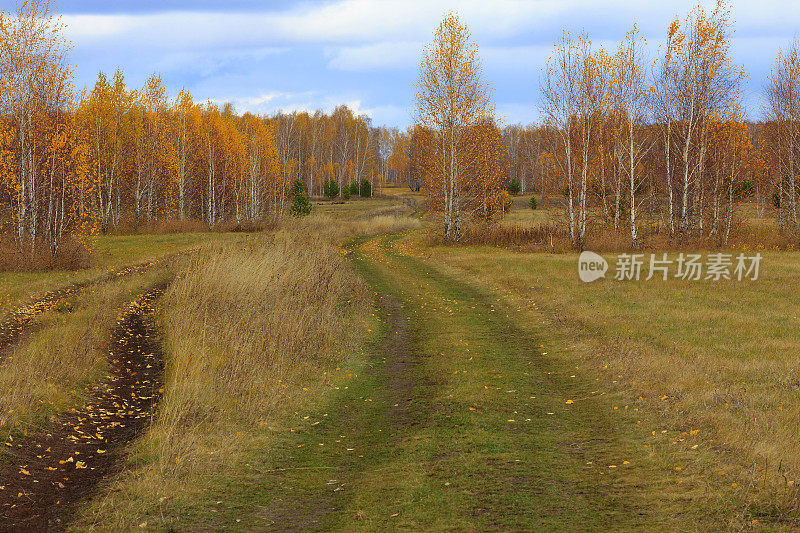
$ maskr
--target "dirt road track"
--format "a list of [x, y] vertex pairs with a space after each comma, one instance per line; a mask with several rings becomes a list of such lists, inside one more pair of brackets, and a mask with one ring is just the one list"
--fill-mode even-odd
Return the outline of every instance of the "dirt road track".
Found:
[[63, 529], [72, 504], [92, 491], [98, 482], [117, 468], [122, 448], [138, 436], [149, 423], [155, 406], [162, 392], [163, 356], [151, 319], [155, 300], [163, 293], [166, 282], [140, 296], [128, 306], [112, 333], [111, 351], [109, 355], [109, 378], [88, 388], [86, 402], [81, 406], [63, 414], [42, 432], [18, 439], [5, 441], [0, 459], [0, 531], [46, 531]]
[[54, 309], [68, 298], [84, 291], [87, 287], [124, 277], [145, 272], [159, 262], [166, 260], [166, 257], [155, 260], [125, 267], [109, 272], [98, 278], [71, 284], [63, 288], [45, 293], [26, 305], [16, 308], [6, 315], [0, 322], [0, 364], [8, 356], [13, 346], [25, 338], [32, 332], [32, 323], [35, 317], [47, 311]]

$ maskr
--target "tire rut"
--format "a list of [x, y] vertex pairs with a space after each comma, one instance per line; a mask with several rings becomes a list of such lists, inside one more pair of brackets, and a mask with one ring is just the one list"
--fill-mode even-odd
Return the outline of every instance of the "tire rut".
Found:
[[124, 447], [142, 433], [149, 424], [161, 393], [164, 359], [152, 322], [155, 301], [163, 292], [168, 283], [164, 282], [136, 298], [122, 314], [112, 333], [108, 378], [86, 388], [86, 403], [57, 417], [47, 428], [18, 440], [7, 440], [0, 461], [0, 531], [56, 531], [64, 529], [75, 502], [88, 495], [104, 477], [117, 471], [124, 455]]
[[[407, 316], [399, 299], [389, 293], [377, 293], [374, 304], [386, 313], [387, 329], [385, 338], [374, 349], [374, 358], [381, 354], [385, 359], [386, 364], [377, 364], [380, 359], [372, 359], [376, 364], [366, 370], [384, 384], [379, 390], [374, 391], [386, 407], [385, 416], [394, 428], [414, 426], [414, 414], [409, 412], [414, 400], [413, 389], [417, 386], [413, 377], [413, 369], [418, 363], [419, 356], [414, 348], [414, 340]], [[358, 486], [358, 480], [366, 468], [377, 468], [375, 463], [367, 465], [364, 458], [346, 453], [339, 456], [336, 462], [325, 467], [328, 477], [335, 476], [337, 483], [307, 488], [295, 493], [289, 498], [277, 498], [268, 505], [260, 508], [259, 517], [266, 531], [311, 531], [324, 530], [330, 516], [345, 511], [352, 495], [351, 488]], [[346, 410], [343, 417], [337, 421], [339, 428], [335, 433], [351, 433], [353, 428], [365, 425], [358, 411]], [[280, 471], [293, 468], [293, 462], [287, 462], [272, 471], [270, 475], [279, 478]]]
[[394, 424], [405, 425], [410, 423], [408, 412], [414, 401], [414, 396], [412, 392], [418, 384], [414, 377], [413, 369], [419, 364], [419, 355], [413, 348], [412, 334], [409, 328], [409, 321], [403, 310], [400, 300], [391, 294], [380, 294], [376, 297], [378, 304], [387, 315], [387, 337], [382, 348], [387, 360], [384, 370], [389, 378], [387, 385], [388, 394], [396, 401], [387, 414]]
[[98, 278], [71, 284], [59, 289], [45, 293], [30, 303], [17, 308], [8, 313], [0, 323], [0, 365], [8, 357], [15, 346], [33, 332], [33, 320], [38, 316], [55, 308], [67, 299], [82, 292], [88, 287], [93, 286], [120, 278], [142, 273], [148, 270], [158, 263], [165, 261], [166, 257], [155, 260], [124, 267], [105, 274]]

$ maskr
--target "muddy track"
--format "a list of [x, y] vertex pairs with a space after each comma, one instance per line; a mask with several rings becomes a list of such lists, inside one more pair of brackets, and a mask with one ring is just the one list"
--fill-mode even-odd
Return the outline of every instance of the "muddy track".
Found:
[[124, 447], [140, 434], [150, 422], [157, 402], [162, 392], [163, 358], [152, 320], [154, 302], [164, 291], [166, 283], [162, 283], [139, 297], [127, 307], [113, 331], [109, 362], [109, 378], [86, 388], [86, 403], [58, 417], [48, 428], [19, 440], [6, 440], [0, 460], [0, 531], [47, 531], [63, 529], [73, 504], [90, 493], [99, 481], [119, 468]]
[[387, 335], [383, 348], [387, 361], [385, 369], [389, 376], [387, 387], [395, 401], [388, 414], [393, 424], [406, 425], [410, 423], [408, 412], [414, 400], [413, 390], [418, 386], [413, 370], [419, 363], [420, 355], [416, 352], [413, 338], [409, 326], [409, 321], [403, 310], [403, 306], [398, 298], [390, 294], [378, 294], [377, 302], [387, 315], [388, 328]]
[[[15, 345], [24, 340], [33, 331], [32, 324], [35, 317], [56, 307], [67, 299], [84, 291], [86, 288], [121, 278], [143, 273], [147, 271], [157, 264], [165, 262], [177, 254], [171, 254], [151, 261], [123, 267], [109, 272], [97, 278], [81, 282], [71, 284], [63, 288], [45, 293], [26, 305], [13, 310], [0, 320], [0, 364], [9, 355]], [[179, 253], [192, 253], [190, 249]]]

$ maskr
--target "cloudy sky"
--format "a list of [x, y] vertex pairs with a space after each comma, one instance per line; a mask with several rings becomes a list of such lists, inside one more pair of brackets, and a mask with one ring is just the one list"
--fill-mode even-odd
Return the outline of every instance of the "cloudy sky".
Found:
[[[98, 72], [122, 68], [130, 85], [140, 85], [151, 72], [161, 72], [173, 95], [184, 86], [199, 100], [232, 101], [238, 110], [268, 113], [278, 110], [329, 110], [341, 102], [371, 116], [375, 123], [404, 127], [409, 123], [420, 52], [445, 11], [457, 10], [480, 46], [486, 80], [493, 88], [498, 111], [504, 123], [527, 123], [537, 119], [540, 71], [562, 29], [588, 32], [595, 44], [613, 48], [636, 21], [654, 58], [670, 19], [684, 16], [697, 0], [462, 0], [341, 0], [294, 2], [235, 0], [56, 0], [74, 45], [71, 62], [77, 66], [78, 85], [92, 84]], [[750, 76], [743, 93], [750, 116], [758, 119], [763, 82], [779, 49], [788, 45], [800, 28], [800, 0], [734, 0], [735, 35], [732, 54]], [[0, 0], [0, 6], [12, 8], [14, 0]]]

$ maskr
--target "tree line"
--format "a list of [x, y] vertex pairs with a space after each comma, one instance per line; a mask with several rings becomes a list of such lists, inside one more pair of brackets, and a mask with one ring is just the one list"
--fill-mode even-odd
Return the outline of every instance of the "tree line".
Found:
[[293, 181], [301, 180], [308, 194], [322, 194], [326, 182], [335, 182], [343, 192], [348, 184], [379, 179], [387, 172], [381, 153], [387, 150], [385, 130], [372, 127], [367, 117], [357, 116], [344, 105], [329, 113], [279, 113], [271, 117], [237, 113], [231, 104], [197, 103], [186, 89], [171, 99], [161, 76], [154, 74], [139, 88], [129, 88], [121, 70], [110, 76], [100, 72], [92, 89], [74, 90], [74, 73], [67, 61], [69, 47], [59, 18], [53, 12], [49, 0], [29, 0], [12, 12], [0, 12], [0, 230], [6, 238], [13, 238], [20, 250], [32, 254], [45, 249], [55, 255], [66, 237], [80, 238], [102, 232], [174, 221], [200, 221], [212, 229], [221, 222], [275, 221], [290, 210]]
[[698, 7], [668, 25], [665, 43], [654, 56], [634, 25], [616, 50], [595, 49], [588, 35], [565, 34], [555, 45], [541, 80], [541, 122], [527, 126], [499, 124], [484, 80], [477, 46], [456, 14], [446, 15], [422, 55], [413, 125], [405, 131], [372, 125], [370, 119], [340, 105], [330, 113], [280, 112], [272, 116], [238, 115], [231, 104], [197, 103], [185, 89], [171, 99], [161, 77], [153, 74], [140, 88], [130, 88], [119, 70], [109, 77], [100, 72], [93, 88], [75, 91], [63, 25], [51, 10], [49, 0], [30, 0], [13, 12], [0, 13], [0, 231], [25, 251], [46, 248], [55, 254], [63, 238], [173, 221], [199, 221], [212, 228], [223, 222], [243, 223], [277, 219], [289, 211], [298, 179], [307, 194], [337, 196], [380, 193], [383, 182], [400, 182], [425, 193], [428, 210], [441, 222], [446, 239], [460, 240], [466, 223], [499, 221], [510, 202], [506, 190], [537, 193], [564, 208], [564, 229], [574, 247], [583, 248], [590, 233], [608, 230], [627, 234], [632, 248], [641, 244], [642, 233], [663, 232], [673, 239], [713, 239], [726, 244], [738, 217], [737, 208], [745, 198], [752, 201], [759, 216], [774, 212], [784, 233], [800, 238], [798, 209], [800, 152], [800, 65], [797, 41], [780, 54], [767, 82], [763, 122], [746, 121], [739, 92], [746, 72], [729, 57], [732, 26], [728, 5], [721, 0], [709, 11]]

